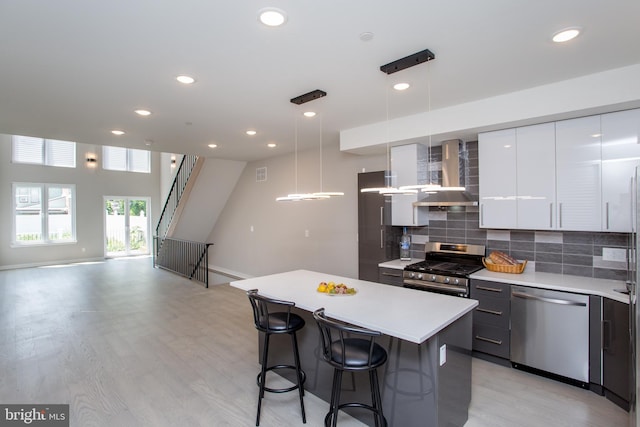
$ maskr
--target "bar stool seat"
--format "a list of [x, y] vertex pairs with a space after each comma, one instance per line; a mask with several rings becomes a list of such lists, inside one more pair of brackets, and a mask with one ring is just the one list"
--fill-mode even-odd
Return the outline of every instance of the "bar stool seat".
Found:
[[[317, 323], [320, 330], [321, 344], [321, 355], [324, 361], [334, 367], [334, 374], [329, 412], [325, 417], [324, 425], [336, 427], [339, 410], [347, 407], [362, 408], [373, 412], [376, 427], [388, 425], [383, 413], [377, 373], [377, 368], [385, 364], [387, 360], [387, 353], [385, 349], [375, 342], [375, 337], [383, 335], [379, 332], [353, 326], [325, 317], [324, 308], [314, 311], [313, 316]], [[365, 371], [369, 373], [371, 400], [371, 405], [359, 402], [340, 403], [342, 380], [343, 371]]]
[[[294, 302], [273, 299], [260, 295], [257, 289], [246, 291], [252, 307], [255, 326], [257, 330], [263, 333], [263, 342], [261, 364], [261, 370], [256, 379], [259, 390], [259, 396], [257, 409], [256, 426], [259, 426], [262, 400], [265, 391], [275, 393], [284, 393], [298, 389], [303, 423], [307, 423], [303, 399], [304, 393], [303, 385], [306, 379], [306, 374], [301, 368], [296, 333], [305, 326], [305, 321], [298, 315], [290, 311], [295, 306]], [[270, 336], [274, 334], [290, 334], [293, 352], [294, 365], [282, 364], [267, 366]], [[277, 388], [266, 387], [266, 373], [279, 369], [290, 369], [296, 372], [296, 383], [289, 387]]]

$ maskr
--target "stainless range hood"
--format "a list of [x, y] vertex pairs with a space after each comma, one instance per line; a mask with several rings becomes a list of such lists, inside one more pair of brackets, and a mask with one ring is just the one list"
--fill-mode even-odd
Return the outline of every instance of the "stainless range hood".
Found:
[[446, 189], [427, 195], [425, 198], [413, 203], [414, 207], [431, 206], [478, 206], [478, 200], [472, 195], [466, 191], [456, 191], [446, 190], [447, 187], [460, 187], [465, 185], [460, 182], [460, 157], [459, 148], [460, 140], [451, 140], [442, 142], [442, 172], [443, 180], [442, 187]]

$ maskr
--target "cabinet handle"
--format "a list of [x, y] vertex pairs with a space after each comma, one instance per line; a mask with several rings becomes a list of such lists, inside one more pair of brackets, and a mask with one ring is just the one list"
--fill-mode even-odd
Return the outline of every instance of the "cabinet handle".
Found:
[[502, 340], [496, 340], [476, 335], [475, 338], [479, 340], [487, 342], [498, 345], [502, 345]]
[[398, 277], [399, 278], [403, 276], [400, 274], [395, 274], [384, 272], [382, 272], [381, 275], [386, 276], [394, 277]]
[[562, 203], [560, 203], [558, 204], [559, 212], [559, 228], [562, 228]]
[[550, 213], [549, 211], [550, 217], [550, 228], [554, 227], [553, 226], [553, 203], [550, 203]]
[[513, 291], [511, 295], [518, 298], [534, 300], [553, 304], [564, 305], [577, 306], [586, 307], [588, 304], [578, 301], [567, 300], [563, 299], [546, 297], [528, 294], [527, 293], [517, 292]]
[[476, 286], [477, 291], [478, 290], [482, 290], [487, 291], [500, 293], [504, 291], [503, 290], [499, 288], [492, 288], [481, 286]]
[[384, 206], [381, 206], [380, 209], [380, 224], [381, 226], [384, 225]]
[[477, 311], [494, 315], [500, 316], [504, 313], [501, 311], [490, 310], [486, 309], [478, 308], [475, 310]]
[[381, 229], [380, 232], [380, 248], [383, 249], [384, 249], [384, 229]]
[[607, 225], [605, 227], [608, 231], [609, 227], [609, 202], [606, 202], [605, 205], [605, 220], [606, 220], [605, 224]]
[[604, 351], [608, 351], [610, 346], [611, 326], [611, 321], [609, 320], [603, 320], [602, 323], [602, 350]]
[[484, 217], [483, 213], [484, 209], [484, 205], [482, 203], [480, 206], [480, 225], [483, 226], [484, 224]]

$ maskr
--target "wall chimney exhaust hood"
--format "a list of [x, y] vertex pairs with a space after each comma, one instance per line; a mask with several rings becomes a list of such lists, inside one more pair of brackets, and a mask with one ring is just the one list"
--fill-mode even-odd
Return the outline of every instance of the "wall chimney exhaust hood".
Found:
[[478, 206], [478, 200], [472, 195], [466, 191], [453, 190], [453, 187], [461, 187], [460, 179], [461, 175], [460, 170], [460, 159], [459, 146], [460, 140], [450, 140], [442, 142], [442, 174], [443, 178], [442, 187], [439, 191], [427, 195], [425, 198], [413, 203], [414, 207], [445, 206]]

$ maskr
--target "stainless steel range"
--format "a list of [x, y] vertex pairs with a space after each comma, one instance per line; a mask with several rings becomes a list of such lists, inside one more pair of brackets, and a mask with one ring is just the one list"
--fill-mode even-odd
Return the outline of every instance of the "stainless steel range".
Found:
[[404, 287], [469, 298], [469, 275], [483, 268], [482, 259], [485, 255], [485, 246], [479, 245], [458, 244], [434, 242], [427, 242], [425, 246], [425, 260], [420, 262], [408, 265], [403, 269], [403, 283]]

